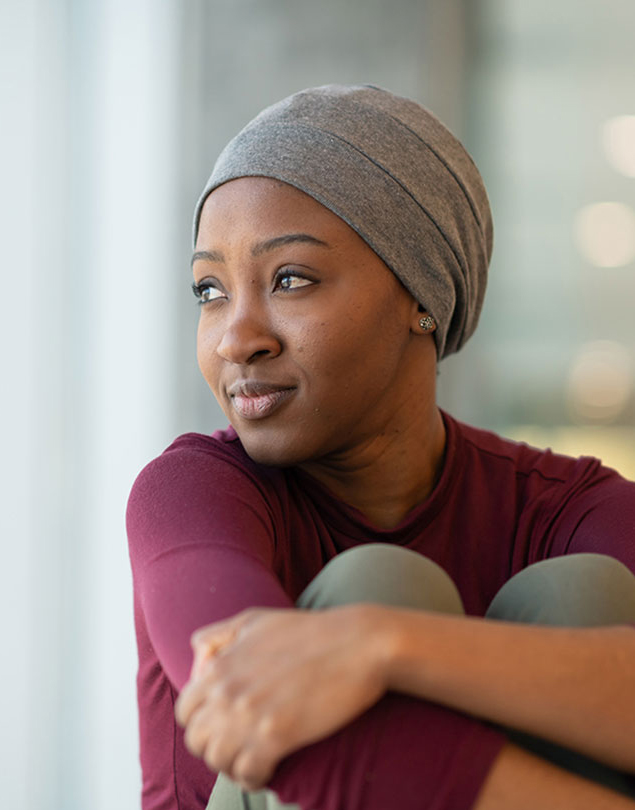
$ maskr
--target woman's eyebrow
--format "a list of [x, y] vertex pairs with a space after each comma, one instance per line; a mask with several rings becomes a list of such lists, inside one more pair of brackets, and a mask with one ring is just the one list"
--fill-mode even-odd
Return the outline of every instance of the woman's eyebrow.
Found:
[[[279, 236], [260, 242], [253, 246], [251, 252], [254, 257], [258, 256], [266, 252], [288, 244], [299, 242], [307, 243], [324, 247], [330, 248], [329, 244], [309, 234], [303, 233], [292, 233]], [[221, 252], [216, 250], [204, 250], [194, 252], [191, 261], [192, 266], [196, 260], [203, 260], [213, 262], [224, 262], [225, 258]]]
[[272, 238], [257, 244], [252, 248], [252, 255], [257, 256], [263, 253], [277, 248], [281, 246], [296, 242], [301, 242], [308, 243], [329, 248], [331, 246], [322, 240], [305, 233], [291, 233]]
[[193, 255], [191, 261], [191, 265], [193, 265], [195, 261], [200, 260], [215, 262], [225, 262], [224, 257], [222, 253], [218, 251], [213, 250], [209, 251], [205, 250], [203, 251], [196, 251]]

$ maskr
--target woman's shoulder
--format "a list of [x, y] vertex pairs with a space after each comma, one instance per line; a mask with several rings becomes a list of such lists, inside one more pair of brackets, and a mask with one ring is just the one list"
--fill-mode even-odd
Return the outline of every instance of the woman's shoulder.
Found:
[[264, 466], [253, 461], [245, 451], [235, 431], [231, 426], [208, 434], [192, 432], [181, 434], [158, 456], [148, 463], [140, 473], [139, 477], [154, 475], [171, 478], [178, 476], [190, 477], [204, 474], [206, 479], [210, 475], [218, 482], [228, 478], [247, 479], [265, 486], [278, 485], [283, 477], [279, 469]]
[[216, 514], [248, 510], [277, 515], [281, 503], [284, 499], [285, 478], [282, 470], [257, 464], [247, 455], [232, 427], [209, 434], [189, 433], [180, 435], [161, 453], [147, 464], [139, 473], [132, 487], [128, 502], [127, 516], [129, 524], [140, 514], [180, 513], [186, 503], [192, 505], [198, 513], [214, 510]]
[[457, 453], [464, 463], [471, 459], [493, 472], [498, 470], [501, 475], [512, 475], [520, 479], [531, 478], [541, 479], [546, 483], [569, 482], [573, 479], [599, 475], [619, 476], [616, 472], [604, 467], [599, 459], [583, 455], [576, 457], [558, 453], [549, 448], [539, 448], [525, 442], [506, 438], [489, 430], [468, 425], [446, 415], [447, 422], [454, 433]]
[[[569, 456], [501, 437], [494, 433], [450, 420], [449, 432], [454, 434], [457, 459], [457, 487], [461, 494], [473, 496], [480, 510], [487, 511], [488, 507], [498, 522], [506, 508], [512, 518], [517, 547], [529, 549], [523, 558], [536, 560], [573, 551], [592, 551], [612, 554], [633, 568], [635, 548], [633, 541], [633, 528], [635, 516], [635, 482], [627, 480], [615, 470], [602, 464], [600, 459], [589, 456]], [[522, 536], [527, 540], [523, 547]]]
[[228, 429], [209, 435], [189, 433], [177, 437], [165, 450], [142, 469], [132, 486], [126, 510], [126, 525], [133, 567], [137, 567], [166, 553], [175, 554], [175, 550], [213, 546], [233, 547], [269, 561], [285, 531], [288, 500], [283, 471], [258, 465], [250, 459], [232, 430]]
[[492, 432], [453, 421], [450, 430], [455, 433], [457, 463], [464, 490], [477, 491], [482, 497], [482, 502], [489, 501], [495, 504], [506, 498], [514, 503], [518, 520], [521, 513], [527, 518], [541, 516], [543, 523], [551, 525], [557, 520], [567, 519], [568, 524], [575, 525], [585, 514], [615, 511], [632, 522], [635, 499], [635, 483], [627, 480], [615, 470], [604, 465], [600, 459], [590, 456], [569, 456], [502, 437]]

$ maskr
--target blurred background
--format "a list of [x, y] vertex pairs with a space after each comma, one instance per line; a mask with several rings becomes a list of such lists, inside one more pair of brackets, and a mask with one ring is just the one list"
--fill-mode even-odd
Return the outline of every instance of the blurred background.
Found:
[[3, 675], [0, 738], [3, 804], [16, 810], [131, 810], [139, 806], [131, 587], [124, 526], [125, 499], [137, 471], [182, 431], [211, 431], [224, 423], [196, 369], [194, 346], [197, 310], [189, 288], [190, 223], [193, 205], [224, 142], [263, 107], [302, 87], [332, 82], [377, 84], [424, 102], [463, 139], [483, 173], [494, 210], [496, 243], [487, 303], [477, 335], [460, 355], [443, 362], [440, 377], [440, 402], [460, 419], [571, 454], [593, 454], [635, 479], [635, 48], [635, 4], [628, 0], [324, 0], [4, 0], [0, 7], [2, 210], [1, 352], [3, 449], [1, 526]]

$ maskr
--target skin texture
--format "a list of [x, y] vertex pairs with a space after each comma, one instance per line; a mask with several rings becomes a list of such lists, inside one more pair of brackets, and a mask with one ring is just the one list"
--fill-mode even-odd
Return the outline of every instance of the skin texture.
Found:
[[[445, 436], [435, 401], [436, 356], [432, 336], [420, 329], [421, 308], [379, 259], [343, 221], [301, 192], [265, 178], [242, 178], [214, 190], [204, 206], [193, 265], [195, 282], [204, 298], [198, 334], [198, 356], [200, 369], [250, 455], [262, 464], [301, 466], [378, 526], [393, 527], [431, 492], [442, 465]], [[283, 756], [342, 727], [390, 689], [432, 700], [486, 719], [531, 732], [580, 750], [616, 767], [635, 771], [635, 758], [627, 731], [635, 722], [633, 632], [617, 628], [570, 631], [522, 626], [359, 604], [323, 611], [252, 610], [198, 631], [193, 638], [195, 661], [191, 678], [178, 699], [176, 713], [191, 751], [250, 790], [265, 785]], [[510, 744], [500, 754], [478, 798], [477, 810], [635, 807], [635, 803], [553, 767]]]
[[545, 808], [552, 810], [631, 810], [635, 803], [621, 795], [562, 770], [539, 758], [511, 744], [503, 748], [488, 776], [473, 810], [534, 810]]

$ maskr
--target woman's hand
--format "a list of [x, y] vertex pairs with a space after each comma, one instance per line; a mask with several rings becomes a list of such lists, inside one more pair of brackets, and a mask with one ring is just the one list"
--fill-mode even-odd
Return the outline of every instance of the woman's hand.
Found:
[[321, 611], [250, 609], [226, 621], [204, 627], [193, 635], [194, 663], [190, 680], [181, 693], [176, 706], [176, 718], [185, 728], [185, 742], [190, 751], [203, 759], [212, 770], [225, 773], [248, 790], [258, 789], [268, 782], [280, 760], [290, 753], [338, 730], [380, 699], [386, 688], [383, 671], [384, 647], [379, 634], [381, 608], [368, 605], [354, 605]]

